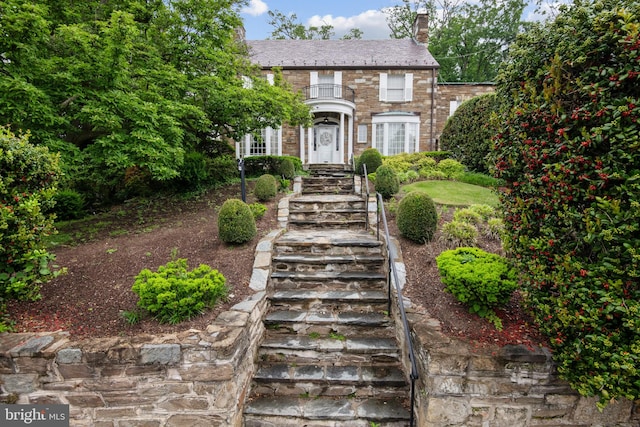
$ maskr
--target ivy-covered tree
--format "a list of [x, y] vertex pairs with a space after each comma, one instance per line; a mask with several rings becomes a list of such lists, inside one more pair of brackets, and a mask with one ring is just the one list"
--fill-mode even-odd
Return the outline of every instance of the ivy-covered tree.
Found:
[[640, 129], [638, 122], [640, 115], [640, 3], [633, 0], [578, 1], [558, 16], [556, 20], [522, 35], [511, 49], [510, 60], [498, 77], [498, 95], [508, 107], [499, 119], [503, 129], [495, 141], [497, 177], [506, 180], [506, 189], [502, 196], [509, 250], [520, 272], [526, 299], [542, 331], [549, 335], [559, 373], [582, 395], [600, 397], [600, 407], [617, 398], [639, 399], [640, 393]]
[[490, 119], [492, 114], [496, 112], [499, 106], [498, 99], [495, 93], [490, 93], [475, 97], [461, 104], [447, 121], [441, 135], [440, 141], [442, 149], [451, 152], [452, 157], [460, 162], [473, 171], [488, 174], [489, 168], [487, 161], [492, 145], [492, 138], [496, 133]]
[[249, 62], [245, 46], [238, 38], [236, 29], [241, 25], [237, 0], [187, 0], [173, 1], [151, 0], [76, 1], [66, 0], [0, 0], [0, 59], [0, 124], [9, 124], [12, 130], [30, 130], [33, 144], [42, 144], [62, 153], [62, 163], [66, 177], [87, 182], [89, 187], [110, 193], [134, 177], [144, 177], [150, 181], [165, 181], [178, 177], [185, 152], [193, 150], [213, 140], [224, 141], [257, 131], [266, 126], [277, 127], [284, 122], [298, 123], [308, 120], [308, 109], [280, 78], [274, 86], [260, 78], [258, 70]]

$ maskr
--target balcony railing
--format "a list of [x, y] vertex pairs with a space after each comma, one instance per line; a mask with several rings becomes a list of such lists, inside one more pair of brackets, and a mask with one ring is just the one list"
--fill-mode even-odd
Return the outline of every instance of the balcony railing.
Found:
[[355, 90], [347, 86], [330, 84], [318, 84], [304, 87], [303, 90], [306, 100], [313, 99], [338, 99], [355, 102]]

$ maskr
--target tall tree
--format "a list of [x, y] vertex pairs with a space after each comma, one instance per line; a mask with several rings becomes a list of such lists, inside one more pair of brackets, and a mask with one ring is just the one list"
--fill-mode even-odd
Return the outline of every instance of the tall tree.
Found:
[[[157, 182], [178, 176], [184, 153], [211, 139], [235, 139], [246, 133], [253, 133], [265, 126], [277, 127], [284, 121], [295, 123], [306, 120], [309, 112], [300, 99], [282, 81], [272, 86], [259, 79], [259, 71], [249, 62], [244, 45], [237, 40], [236, 30], [241, 24], [238, 0], [89, 0], [81, 2], [66, 0], [0, 0], [0, 124], [9, 124], [13, 130], [31, 130], [31, 142], [45, 145], [61, 153], [66, 177], [88, 179], [92, 188], [103, 188], [108, 192], [124, 182], [128, 173], [142, 174]], [[247, 85], [244, 78], [254, 79], [255, 84]]]
[[[311, 40], [315, 39], [328, 40], [335, 36], [334, 26], [326, 24], [319, 27], [313, 26], [306, 27], [305, 25], [299, 22], [296, 14], [291, 14], [287, 15], [277, 10], [268, 12], [270, 19], [268, 22], [273, 28], [271, 35], [271, 39], [281, 40], [287, 39]], [[358, 28], [353, 28], [340, 38], [344, 40], [351, 39], [362, 39], [363, 32]]]
[[321, 39], [328, 40], [335, 34], [331, 25], [323, 25], [319, 27], [312, 26], [306, 27], [299, 22], [296, 14], [291, 14], [287, 15], [277, 10], [268, 12], [270, 19], [268, 23], [274, 28], [271, 34], [271, 39], [298, 39], [302, 40]]
[[493, 81], [497, 73], [499, 65], [506, 57], [509, 45], [524, 27], [520, 19], [526, 3], [522, 0], [481, 0], [478, 4], [466, 3], [453, 0], [420, 0], [416, 2], [409, 0], [403, 0], [403, 4], [386, 10], [388, 24], [394, 38], [408, 38], [412, 36], [412, 25], [418, 12], [428, 13], [430, 17], [429, 40], [429, 50], [440, 64], [440, 81]]

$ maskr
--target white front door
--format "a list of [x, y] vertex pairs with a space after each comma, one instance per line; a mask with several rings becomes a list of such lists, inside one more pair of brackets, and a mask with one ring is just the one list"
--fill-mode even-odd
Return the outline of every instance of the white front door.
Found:
[[316, 127], [315, 138], [316, 136], [315, 145], [316, 163], [333, 163], [333, 154], [336, 150], [337, 126], [320, 125]]

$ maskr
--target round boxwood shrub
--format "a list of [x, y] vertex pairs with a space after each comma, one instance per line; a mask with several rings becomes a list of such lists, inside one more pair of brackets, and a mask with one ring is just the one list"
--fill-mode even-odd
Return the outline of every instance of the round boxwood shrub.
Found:
[[291, 159], [287, 158], [283, 158], [280, 164], [280, 173], [283, 178], [286, 179], [290, 180], [294, 178], [296, 173], [294, 164], [293, 163]]
[[375, 191], [381, 194], [385, 201], [397, 193], [398, 193], [399, 189], [399, 180], [396, 172], [391, 166], [387, 165], [383, 165], [378, 168], [376, 172], [375, 185]]
[[373, 148], [368, 148], [358, 157], [357, 162], [356, 169], [358, 174], [361, 175], [363, 174], [363, 165], [366, 163], [367, 173], [374, 173], [382, 164], [382, 156], [379, 151]]
[[246, 203], [238, 199], [228, 199], [221, 207], [218, 218], [218, 225], [219, 237], [223, 242], [231, 244], [241, 244], [249, 241], [253, 239], [257, 233], [256, 223], [253, 212]]
[[438, 217], [434, 203], [430, 196], [423, 192], [415, 191], [406, 195], [400, 202], [398, 206], [397, 225], [400, 232], [403, 236], [415, 242], [422, 243], [432, 240], [434, 234], [437, 228]]
[[278, 187], [277, 181], [273, 175], [269, 174], [264, 174], [257, 179], [254, 190], [254, 194], [256, 198], [260, 201], [266, 201], [276, 196]]

